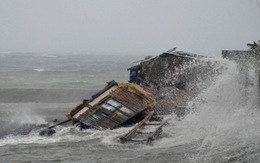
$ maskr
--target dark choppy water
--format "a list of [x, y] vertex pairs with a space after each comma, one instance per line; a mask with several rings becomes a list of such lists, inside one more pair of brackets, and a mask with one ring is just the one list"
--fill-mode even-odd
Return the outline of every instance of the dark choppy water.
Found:
[[132, 62], [143, 58], [137, 56], [119, 57], [75, 55], [67, 55], [1, 54], [0, 60], [0, 162], [114, 162], [187, 162], [260, 162], [260, 115], [258, 106], [256, 79], [253, 71], [249, 76], [250, 84], [248, 88], [243, 87], [243, 79], [239, 73], [235, 64], [224, 60], [219, 60], [227, 69], [209, 88], [201, 93], [197, 98], [190, 102], [190, 105], [197, 108], [194, 112], [189, 114], [181, 122], [173, 115], [168, 115], [169, 125], [164, 128], [163, 138], [155, 142], [153, 146], [126, 144], [118, 143], [118, 137], [125, 133], [130, 128], [122, 128], [110, 131], [98, 131], [92, 130], [80, 131], [76, 128], [68, 126], [58, 127], [55, 135], [51, 137], [40, 137], [37, 132], [43, 127], [52, 123], [53, 119], [63, 120], [66, 112], [98, 89], [103, 87], [104, 83], [112, 79], [127, 81], [128, 75], [126, 69]]

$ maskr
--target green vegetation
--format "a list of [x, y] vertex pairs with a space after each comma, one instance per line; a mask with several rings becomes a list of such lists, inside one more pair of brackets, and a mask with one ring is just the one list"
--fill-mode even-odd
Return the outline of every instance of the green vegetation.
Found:
[[257, 42], [253, 41], [253, 43], [248, 43], [247, 45], [250, 49], [249, 48], [250, 54], [249, 60], [248, 60], [251, 65], [252, 63], [252, 66], [257, 70], [255, 71], [260, 72], [260, 40]]
[[260, 39], [257, 44], [254, 40], [253, 44], [248, 43], [247, 46], [250, 47], [250, 51], [254, 54], [252, 55], [260, 55]]

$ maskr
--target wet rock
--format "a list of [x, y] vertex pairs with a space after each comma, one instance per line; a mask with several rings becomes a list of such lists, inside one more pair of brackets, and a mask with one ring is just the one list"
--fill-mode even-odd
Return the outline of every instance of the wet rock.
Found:
[[55, 133], [57, 132], [53, 129], [44, 129], [40, 131], [39, 134], [41, 136], [50, 136], [54, 134]]

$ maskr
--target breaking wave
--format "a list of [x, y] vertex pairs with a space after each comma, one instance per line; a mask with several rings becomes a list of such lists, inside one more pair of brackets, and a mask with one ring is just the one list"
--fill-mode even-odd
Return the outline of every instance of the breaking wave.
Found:
[[249, 70], [248, 77], [249, 83], [246, 87], [244, 75], [240, 73], [238, 66], [233, 62], [223, 60], [222, 63], [227, 68], [210, 87], [199, 94], [198, 97], [191, 101], [189, 105], [196, 108], [193, 112], [189, 114], [181, 121], [174, 117], [168, 116], [172, 119], [169, 121], [170, 125], [163, 130], [170, 135], [170, 136], [155, 143], [159, 148], [172, 147], [187, 146], [186, 156], [193, 162], [259, 162], [260, 150], [260, 131], [259, 127], [260, 123], [260, 114], [258, 108], [258, 95], [257, 78], [253, 70]]
[[57, 103], [75, 102], [80, 101], [84, 98], [88, 98], [89, 97], [95, 92], [97, 91], [93, 90], [89, 90], [85, 88], [83, 89], [63, 89], [55, 88], [51, 89], [51, 88], [46, 89], [30, 88], [0, 88], [0, 102], [3, 103], [17, 103], [36, 102]]
[[[104, 144], [119, 144], [119, 139], [117, 138], [123, 134], [121, 133], [126, 133], [129, 129], [128, 127], [111, 130], [100, 131], [96, 130], [81, 130], [77, 127], [73, 126], [68, 122], [68, 126], [55, 126], [56, 133], [51, 136], [40, 136], [39, 132], [54, 124], [52, 121], [57, 118], [59, 122], [64, 119], [65, 108], [75, 106], [75, 103], [54, 104], [40, 103], [23, 103], [25, 104], [18, 103], [0, 104], [0, 123], [1, 127], [0, 134], [0, 146], [10, 145], [27, 144], [43, 144], [64, 143], [86, 141], [98, 142]], [[44, 116], [44, 111], [46, 113]]]
[[43, 54], [45, 55], [41, 55], [41, 57], [53, 58], [57, 58], [59, 56], [47, 54]]
[[27, 134], [22, 135], [22, 134], [17, 135], [13, 134], [10, 134], [1, 139], [0, 140], [0, 146], [8, 145], [29, 144], [50, 144], [55, 143], [68, 142], [73, 143], [71, 142], [91, 141], [95, 141], [99, 143], [111, 145], [118, 145], [119, 141], [118, 137], [123, 135], [122, 134], [122, 133], [126, 133], [129, 129], [128, 127], [112, 130], [107, 130], [103, 131], [95, 130], [81, 130], [77, 127], [72, 126], [68, 127], [63, 126], [59, 126], [55, 128], [56, 132], [54, 135], [50, 136], [40, 136], [39, 133], [44, 127], [47, 127], [47, 125], [39, 127], [38, 128], [34, 126], [34, 129], [32, 130]]
[[33, 69], [38, 72], [42, 72], [47, 71], [45, 69], [41, 68], [35, 68], [37, 69]]
[[33, 130], [47, 125], [48, 123], [43, 117], [32, 112], [30, 107], [26, 108], [22, 108], [22, 106], [20, 106], [19, 110], [16, 108], [9, 108], [9, 106], [16, 106], [14, 105], [8, 105], [6, 109], [1, 106], [0, 119], [1, 117], [0, 123], [1, 127], [0, 134], [0, 138], [2, 138], [9, 135], [26, 135], [30, 133]]

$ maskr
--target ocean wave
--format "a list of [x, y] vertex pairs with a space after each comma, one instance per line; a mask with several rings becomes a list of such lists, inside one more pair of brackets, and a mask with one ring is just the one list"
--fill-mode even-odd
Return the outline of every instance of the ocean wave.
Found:
[[47, 71], [45, 69], [41, 68], [35, 68], [37, 69], [33, 69], [38, 72], [42, 72]]
[[0, 52], [0, 54], [11, 54], [11, 52]]
[[248, 81], [254, 83], [248, 87], [244, 87], [242, 78], [236, 64], [231, 62], [226, 62], [225, 65], [227, 68], [223, 74], [207, 89], [199, 94], [196, 98], [191, 101], [189, 105], [196, 109], [180, 121], [176, 118], [174, 116], [168, 121], [170, 125], [163, 128], [164, 131], [170, 135], [156, 142], [155, 143], [155, 148], [173, 148], [184, 149], [186, 154], [192, 162], [259, 162], [259, 157], [260, 132], [259, 128], [260, 122], [260, 115], [258, 107], [257, 77], [252, 69], [248, 76]]
[[89, 97], [95, 92], [97, 92], [94, 90], [80, 89], [48, 89], [20, 88], [0, 88], [0, 103], [15, 103], [36, 102], [56, 103], [60, 103], [77, 102]]
[[43, 128], [35, 127], [36, 128], [29, 133], [25, 135], [23, 134], [18, 135], [10, 134], [1, 139], [0, 140], [0, 146], [8, 145], [29, 144], [49, 144], [67, 142], [95, 141], [101, 143], [102, 144], [113, 145], [120, 144], [120, 143], [118, 138], [123, 135], [122, 134], [127, 132], [130, 128], [123, 128], [112, 130], [105, 130], [101, 131], [93, 129], [84, 130], [80, 130], [78, 127], [72, 126], [68, 127], [64, 126], [58, 126], [55, 128], [56, 132], [54, 135], [50, 136], [40, 136], [39, 133]]
[[1, 125], [0, 138], [3, 138], [11, 135], [13, 136], [20, 135], [27, 135], [31, 132], [36, 129], [42, 128], [43, 126], [47, 126], [47, 121], [42, 118], [43, 117], [29, 115], [26, 117], [23, 116], [25, 115], [20, 115], [20, 117], [13, 118], [9, 121], [2, 122], [0, 123]]
[[59, 56], [54, 55], [44, 54], [45, 55], [41, 55], [41, 57], [53, 58], [57, 58]]

